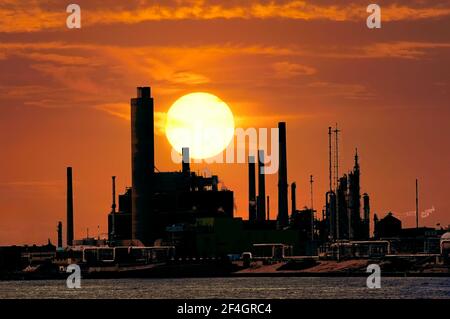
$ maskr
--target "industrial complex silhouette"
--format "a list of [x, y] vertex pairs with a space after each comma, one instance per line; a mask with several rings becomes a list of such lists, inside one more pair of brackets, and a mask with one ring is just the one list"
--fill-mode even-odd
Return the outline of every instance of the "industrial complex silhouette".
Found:
[[[370, 199], [367, 193], [361, 194], [359, 153], [355, 151], [354, 166], [348, 174], [339, 175], [339, 128], [328, 128], [329, 146], [329, 190], [325, 193], [326, 203], [319, 217], [313, 206], [298, 210], [296, 203], [296, 182], [290, 184], [291, 206], [288, 197], [289, 193], [287, 155], [287, 126], [285, 122], [278, 123], [279, 136], [278, 204], [277, 220], [270, 220], [269, 208], [264, 169], [264, 150], [258, 150], [258, 156], [248, 156], [248, 219], [234, 217], [234, 192], [227, 189], [219, 189], [219, 176], [201, 176], [190, 170], [189, 148], [183, 148], [181, 171], [161, 172], [155, 169], [154, 118], [154, 102], [150, 87], [139, 87], [135, 98], [131, 98], [131, 157], [132, 185], [119, 195], [116, 206], [116, 176], [112, 176], [112, 204], [108, 216], [108, 238], [74, 239], [74, 221], [72, 175], [72, 167], [67, 167], [67, 197], [66, 246], [63, 242], [63, 222], [58, 223], [58, 244], [39, 247], [0, 247], [0, 269], [16, 269], [24, 266], [24, 256], [29, 256], [25, 263], [43, 265], [32, 258], [39, 255], [41, 261], [63, 267], [74, 261], [87, 267], [96, 266], [98, 270], [111, 265], [126, 265], [136, 271], [138, 266], [189, 258], [200, 260], [209, 260], [217, 258], [231, 262], [235, 260], [244, 262], [240, 267], [248, 267], [253, 260], [313, 260], [315, 265], [321, 258], [335, 260], [358, 258], [396, 258], [407, 255], [415, 262], [420, 258], [439, 257], [442, 263], [448, 262], [449, 246], [448, 233], [443, 229], [419, 227], [418, 220], [415, 228], [403, 229], [400, 221], [390, 213], [381, 220], [370, 209]], [[416, 201], [416, 216], [418, 216], [418, 201]]]

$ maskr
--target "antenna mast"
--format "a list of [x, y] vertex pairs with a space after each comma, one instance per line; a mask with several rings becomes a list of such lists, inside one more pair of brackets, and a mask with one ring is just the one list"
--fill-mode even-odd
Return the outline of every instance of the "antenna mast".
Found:
[[336, 190], [339, 184], [339, 133], [342, 132], [338, 129], [338, 125], [336, 122], [336, 127], [334, 131], [335, 135], [335, 174], [336, 180], [335, 178], [336, 184]]
[[329, 190], [331, 193], [333, 186], [333, 181], [332, 162], [332, 128], [330, 127], [329, 126], [328, 131], [329, 155]]

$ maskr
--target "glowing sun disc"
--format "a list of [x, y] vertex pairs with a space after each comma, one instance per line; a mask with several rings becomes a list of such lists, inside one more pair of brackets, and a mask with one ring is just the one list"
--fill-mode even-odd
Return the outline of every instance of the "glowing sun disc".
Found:
[[214, 157], [227, 148], [234, 135], [234, 117], [228, 105], [216, 96], [208, 93], [200, 92], [188, 94], [183, 96], [173, 103], [167, 114], [165, 129], [166, 136], [174, 149], [180, 154], [183, 147], [189, 147], [190, 157], [196, 159], [202, 159]]

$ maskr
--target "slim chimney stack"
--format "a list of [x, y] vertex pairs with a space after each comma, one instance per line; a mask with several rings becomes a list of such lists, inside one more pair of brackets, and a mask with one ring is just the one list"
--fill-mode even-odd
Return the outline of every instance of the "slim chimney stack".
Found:
[[67, 243], [68, 247], [73, 245], [74, 232], [73, 211], [73, 194], [72, 173], [72, 167], [67, 167]]
[[189, 148], [185, 147], [183, 148], [182, 149], [182, 173], [186, 175], [190, 175], [190, 157]]
[[332, 162], [332, 129], [330, 126], [328, 129], [328, 139], [329, 157], [329, 191], [331, 194], [333, 187], [333, 181]]
[[265, 189], [265, 167], [264, 169], [265, 154], [264, 150], [259, 150], [258, 153], [258, 192], [257, 215], [257, 219], [261, 221], [265, 220], [266, 211], [265, 198], [266, 200]]
[[62, 232], [62, 222], [60, 221], [58, 222], [57, 231], [57, 248], [62, 248], [63, 245], [62, 240], [63, 235]]
[[296, 209], [296, 184], [294, 181], [291, 185], [291, 196], [292, 206], [292, 210], [291, 214], [295, 213]]
[[116, 186], [115, 179], [116, 181], [116, 176], [112, 176], [112, 204], [111, 209], [112, 207], [112, 212], [113, 214], [116, 213]]
[[279, 226], [283, 227], [288, 225], [289, 220], [288, 211], [288, 193], [287, 170], [287, 162], [286, 139], [286, 123], [281, 121], [278, 125], [279, 133], [279, 161], [278, 184], [278, 222]]
[[248, 172], [249, 200], [249, 220], [252, 221], [256, 220], [257, 213], [256, 210], [257, 205], [256, 202], [256, 191], [255, 170], [255, 157], [253, 156], [249, 156], [248, 159]]
[[419, 190], [418, 179], [416, 179], [416, 227], [418, 230], [419, 226]]

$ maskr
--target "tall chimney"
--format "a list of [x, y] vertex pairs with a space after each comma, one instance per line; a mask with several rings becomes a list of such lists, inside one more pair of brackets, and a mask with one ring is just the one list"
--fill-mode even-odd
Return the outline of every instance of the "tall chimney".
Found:
[[296, 184], [294, 181], [291, 185], [291, 196], [292, 206], [292, 210], [291, 214], [295, 213], [296, 211]]
[[253, 221], [257, 219], [256, 204], [256, 191], [255, 170], [255, 157], [253, 156], [249, 156], [248, 159], [249, 164], [248, 165], [248, 182], [249, 192], [248, 190], [249, 199], [248, 197], [249, 203], [249, 221]]
[[63, 228], [62, 223], [61, 221], [58, 222], [57, 231], [57, 246], [58, 248], [62, 248], [63, 245], [62, 240], [62, 226]]
[[182, 173], [186, 175], [189, 175], [190, 173], [190, 159], [189, 148], [185, 147], [186, 148], [182, 148]]
[[416, 227], [418, 230], [419, 226], [419, 188], [418, 179], [416, 179]]
[[153, 194], [153, 188], [152, 190], [155, 163], [154, 160], [154, 101], [151, 95], [150, 87], [137, 87], [137, 97], [131, 99], [131, 123], [132, 179], [132, 240], [139, 240], [145, 245], [152, 245], [157, 235], [156, 233], [157, 227], [154, 221], [152, 200]]
[[72, 174], [72, 167], [67, 167], [67, 243], [68, 247], [73, 245], [74, 232], [73, 211], [73, 195]]
[[116, 181], [116, 176], [112, 176], [112, 205], [111, 207], [113, 215], [115, 212], [116, 214], [116, 186], [115, 179]]
[[328, 139], [329, 157], [329, 192], [331, 192], [333, 188], [333, 182], [332, 163], [332, 129], [330, 126], [328, 129]]
[[310, 194], [311, 210], [315, 211], [314, 210], [314, 203], [313, 188], [314, 179], [313, 181], [313, 175], [310, 175]]
[[364, 220], [364, 236], [366, 239], [370, 238], [370, 199], [368, 194], [364, 192], [363, 196], [363, 200]]
[[278, 226], [287, 226], [289, 221], [288, 210], [288, 193], [287, 170], [287, 162], [286, 139], [286, 123], [281, 121], [278, 125], [279, 133], [279, 161], [278, 184]]
[[258, 153], [258, 192], [257, 215], [257, 220], [263, 221], [265, 220], [266, 208], [265, 201], [266, 197], [265, 192], [265, 170], [264, 166], [265, 156], [264, 150], [259, 150]]
[[108, 237], [109, 242], [113, 242], [115, 238], [116, 230], [116, 202], [116, 186], [115, 179], [116, 181], [116, 176], [112, 176], [112, 198], [111, 213], [109, 218], [110, 226], [109, 224]]
[[370, 219], [370, 199], [368, 194], [366, 193], [364, 193], [363, 196], [363, 203], [364, 217], [364, 221], [369, 221]]

